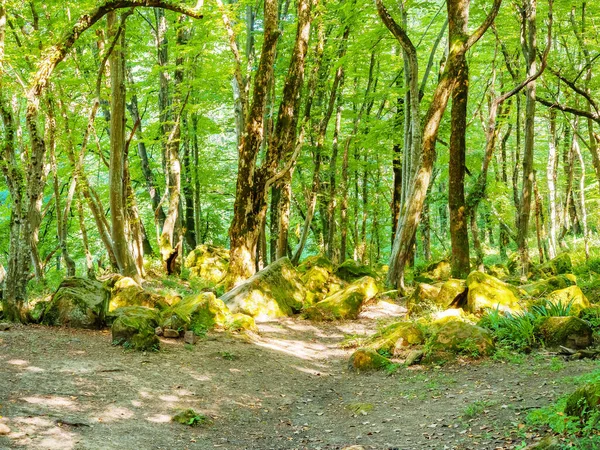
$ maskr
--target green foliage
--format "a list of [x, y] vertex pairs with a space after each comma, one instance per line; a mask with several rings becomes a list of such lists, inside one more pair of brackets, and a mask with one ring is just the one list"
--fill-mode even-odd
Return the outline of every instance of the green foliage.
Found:
[[529, 350], [539, 343], [535, 333], [535, 326], [537, 318], [533, 313], [528, 312], [511, 314], [509, 313], [503, 314], [497, 309], [487, 311], [480, 321], [479, 325], [492, 331], [496, 337], [499, 345], [518, 350], [523, 351]]
[[484, 412], [488, 408], [494, 405], [494, 402], [485, 400], [478, 400], [466, 406], [463, 412], [462, 417], [468, 420], [477, 416]]
[[173, 421], [184, 425], [192, 426], [192, 427], [201, 425], [207, 423], [208, 419], [204, 414], [198, 413], [192, 409], [188, 409], [177, 412], [172, 418]]
[[573, 299], [567, 303], [557, 302], [553, 302], [546, 300], [541, 304], [531, 306], [531, 313], [539, 317], [562, 317], [571, 315], [571, 311], [573, 304]]

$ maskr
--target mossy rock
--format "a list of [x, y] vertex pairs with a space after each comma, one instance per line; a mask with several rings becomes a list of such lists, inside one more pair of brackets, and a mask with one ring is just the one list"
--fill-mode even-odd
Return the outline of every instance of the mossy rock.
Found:
[[347, 282], [353, 282], [361, 278], [368, 276], [376, 279], [378, 275], [373, 269], [368, 266], [363, 265], [351, 259], [348, 259], [338, 266], [334, 274], [341, 279]]
[[306, 305], [311, 305], [340, 290], [344, 282], [323, 267], [315, 265], [306, 271], [301, 277], [302, 281], [307, 291]]
[[109, 304], [109, 313], [119, 308], [130, 306], [144, 306], [150, 308], [155, 308], [164, 309], [168, 307], [168, 303], [164, 297], [150, 292], [144, 289], [135, 281], [131, 278], [127, 277], [123, 277], [114, 283], [111, 294], [111, 298]]
[[228, 270], [230, 257], [229, 250], [221, 247], [205, 244], [198, 246], [188, 254], [185, 260], [185, 267], [189, 269], [192, 277], [198, 277], [205, 281], [210, 285], [216, 285], [223, 280]]
[[394, 364], [389, 359], [381, 355], [371, 348], [360, 348], [351, 355], [349, 362], [349, 368], [358, 372], [365, 371], [374, 371], [389, 368]]
[[479, 357], [489, 355], [494, 352], [494, 347], [493, 336], [489, 331], [475, 325], [459, 320], [451, 319], [444, 322], [434, 334], [426, 345], [427, 349], [427, 359], [431, 361], [442, 359], [449, 355], [461, 354], [473, 357]]
[[109, 292], [100, 282], [86, 278], [71, 277], [63, 280], [47, 305], [43, 315], [43, 323], [48, 325], [63, 326], [74, 328], [98, 329], [104, 326], [106, 313], [108, 308]]
[[49, 300], [42, 300], [35, 302], [35, 304], [28, 304], [29, 308], [27, 312], [28, 320], [29, 318], [30, 323], [41, 323], [43, 320], [44, 313], [50, 302]]
[[334, 273], [334, 268], [333, 263], [325, 256], [320, 254], [311, 256], [305, 259], [299, 264], [297, 268], [298, 272], [302, 273], [306, 273], [311, 269], [317, 267], [325, 270], [330, 273]]
[[306, 318], [318, 321], [323, 321], [353, 319], [357, 318], [364, 302], [371, 299], [377, 294], [378, 290], [375, 280], [371, 277], [363, 277], [350, 285], [346, 288], [334, 294], [306, 309], [304, 314]]
[[236, 313], [228, 316], [223, 328], [229, 331], [250, 331], [257, 332], [258, 330], [254, 318], [245, 314], [240, 313]]
[[510, 277], [510, 271], [507, 266], [506, 266], [502, 264], [495, 264], [485, 269], [487, 273], [494, 277], [499, 279], [501, 280], [505, 280]]
[[463, 292], [466, 286], [465, 280], [455, 279], [448, 279], [441, 287], [439, 293], [436, 299], [436, 303], [439, 307], [443, 308], [447, 308], [458, 295]]
[[529, 295], [533, 297], [539, 297], [550, 293], [554, 291], [576, 285], [576, 277], [571, 274], [564, 274], [562, 275], [554, 276], [549, 278], [540, 280], [536, 282], [521, 286], [521, 288]]
[[425, 340], [423, 333], [419, 327], [415, 323], [409, 322], [398, 322], [389, 325], [364, 341], [363, 346], [371, 348], [377, 351], [383, 351], [395, 356], [408, 347], [415, 345], [423, 344]]
[[466, 286], [469, 288], [467, 300], [466, 310], [471, 313], [478, 314], [482, 313], [487, 309], [497, 309], [504, 312], [519, 312], [523, 309], [518, 297], [519, 293], [518, 289], [491, 276], [478, 271], [474, 271], [467, 277]]
[[573, 269], [571, 258], [568, 253], [561, 253], [553, 259], [543, 264], [532, 269], [533, 274], [539, 277], [549, 277], [558, 275], [563, 274], [568, 274], [572, 273]]
[[255, 317], [277, 317], [290, 316], [298, 313], [305, 307], [307, 295], [306, 290], [298, 273], [287, 257], [283, 257], [276, 261], [257, 273], [247, 280], [222, 296], [220, 297], [233, 313], [240, 312]]
[[596, 415], [600, 413], [600, 382], [593, 383], [589, 383], [579, 388], [568, 397], [565, 407], [564, 413], [569, 416], [577, 417], [584, 423], [588, 421], [593, 414]]
[[571, 316], [565, 316], [563, 317], [547, 317], [539, 324], [538, 331], [548, 348], [556, 348], [563, 346], [573, 349], [581, 349], [589, 347], [593, 341], [593, 331], [589, 323], [577, 317]]
[[420, 314], [424, 312], [429, 311], [438, 307], [437, 299], [440, 292], [440, 287], [424, 283], [419, 283], [413, 292], [407, 300], [406, 306], [409, 314], [411, 315]]
[[159, 322], [159, 313], [157, 310], [142, 306], [131, 306], [117, 309], [113, 313], [116, 317], [111, 327], [113, 344], [119, 345], [141, 351], [153, 350], [157, 350], [161, 343], [155, 334], [155, 330]]
[[571, 305], [570, 314], [577, 315], [584, 309], [589, 308], [591, 304], [578, 286], [574, 285], [569, 287], [551, 292], [546, 299], [548, 302], [556, 305], [559, 304], [563, 306]]
[[449, 261], [444, 259], [444, 260], [439, 261], [428, 265], [423, 272], [422, 271], [419, 276], [438, 281], [443, 281], [448, 280], [451, 276], [451, 265]]

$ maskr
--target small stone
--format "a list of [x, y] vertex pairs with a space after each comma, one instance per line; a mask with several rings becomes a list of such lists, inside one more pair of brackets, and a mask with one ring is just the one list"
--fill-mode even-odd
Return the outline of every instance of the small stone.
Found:
[[155, 328], [155, 335], [160, 336], [164, 335], [163, 334], [163, 328], [159, 326]]
[[179, 338], [179, 331], [167, 328], [165, 330], [164, 328], [163, 334], [165, 338]]
[[8, 435], [11, 431], [9, 427], [2, 423], [0, 423], [0, 435]]
[[407, 366], [411, 366], [420, 362], [422, 358], [424, 355], [424, 351], [420, 350], [415, 350], [411, 351], [407, 358], [406, 357], [405, 364]]
[[197, 340], [197, 338], [194, 332], [192, 331], [186, 331], [184, 337], [184, 341], [186, 344], [190, 344], [192, 345], [196, 344]]
[[11, 328], [11, 324], [7, 323], [0, 323], [0, 331], [7, 331]]

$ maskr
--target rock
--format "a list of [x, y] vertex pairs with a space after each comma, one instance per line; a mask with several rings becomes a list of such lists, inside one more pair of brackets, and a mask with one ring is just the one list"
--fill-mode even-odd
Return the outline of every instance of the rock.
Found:
[[461, 308], [450, 308], [443, 311], [434, 312], [431, 316], [432, 321], [430, 325], [434, 327], [438, 327], [449, 321], [454, 320], [468, 321], [467, 318], [467, 313]]
[[163, 328], [159, 326], [155, 328], [155, 335], [160, 336], [162, 336], [164, 332]]
[[440, 291], [440, 287], [431, 285], [426, 283], [419, 283], [416, 287], [414, 291], [408, 299], [406, 305], [409, 315], [421, 314], [421, 313], [438, 308], [437, 299]]
[[466, 308], [467, 312], [476, 314], [482, 313], [487, 309], [497, 309], [504, 312], [519, 312], [523, 309], [518, 297], [519, 292], [516, 288], [482, 272], [474, 271], [467, 277], [466, 284], [469, 289]]
[[545, 437], [538, 442], [534, 442], [523, 449], [524, 450], [560, 450], [563, 448], [559, 440], [554, 436], [550, 435]]
[[290, 316], [301, 311], [305, 305], [307, 294], [303, 284], [298, 273], [287, 257], [279, 259], [254, 275], [250, 278], [230, 291], [221, 296], [221, 300], [227, 305], [231, 312], [235, 313], [239, 312], [258, 318]]
[[44, 313], [50, 302], [49, 300], [40, 300], [42, 301], [37, 301], [34, 305], [30, 304], [29, 309], [27, 313], [30, 323], [41, 323], [43, 320]]
[[341, 279], [347, 282], [353, 282], [361, 278], [368, 276], [373, 278], [377, 278], [377, 274], [374, 270], [367, 266], [362, 265], [352, 259], [348, 259], [338, 266], [334, 274]]
[[159, 348], [160, 342], [155, 333], [158, 325], [159, 314], [156, 310], [141, 306], [134, 306], [120, 308], [114, 311], [116, 318], [113, 323], [112, 328], [112, 337], [114, 345], [122, 345], [127, 348], [132, 348], [140, 351], [151, 350], [155, 350]]
[[328, 258], [323, 255], [317, 255], [311, 256], [302, 261], [302, 262], [297, 268], [298, 272], [302, 273], [306, 273], [311, 269], [317, 267], [325, 270], [330, 273], [334, 273], [334, 268], [332, 262]]
[[383, 351], [392, 355], [396, 355], [406, 348], [410, 346], [424, 343], [425, 338], [421, 330], [413, 322], [398, 322], [387, 326], [377, 333], [373, 335], [364, 341], [363, 346], [379, 351]]
[[341, 449], [343, 450], [365, 450], [365, 448], [363, 446], [359, 445], [351, 445], [353, 446], [348, 446]]
[[458, 295], [463, 292], [466, 286], [465, 280], [453, 279], [448, 279], [441, 287], [439, 293], [435, 301], [436, 305], [444, 309], [448, 307], [456, 297]]
[[7, 435], [11, 433], [11, 432], [10, 428], [6, 425], [2, 423], [0, 423], [0, 435]]
[[533, 297], [538, 297], [543, 296], [557, 290], [563, 289], [571, 286], [576, 285], [576, 277], [571, 274], [554, 276], [549, 278], [540, 280], [536, 282], [522, 286], [521, 287], [527, 294]]
[[180, 335], [179, 331], [173, 329], [167, 328], [166, 327], [163, 331], [163, 336], [166, 338], [172, 339], [176, 339], [180, 337]]
[[585, 321], [576, 317], [570, 316], [565, 317], [546, 317], [539, 326], [538, 330], [548, 348], [556, 348], [563, 346], [572, 349], [581, 349], [589, 347], [593, 341], [593, 331], [590, 325]]
[[429, 351], [427, 355], [428, 359], [433, 361], [442, 359], [449, 354], [461, 354], [473, 357], [479, 357], [488, 355], [492, 353], [494, 349], [493, 337], [489, 331], [469, 323], [454, 319], [443, 323], [434, 334], [427, 345]]
[[569, 253], [561, 253], [553, 259], [533, 269], [534, 274], [538, 276], [542, 276], [547, 277], [553, 276], [561, 274], [568, 274], [572, 273], [573, 268], [571, 259]]
[[143, 306], [153, 308], [165, 309], [168, 305], [164, 297], [150, 292], [144, 289], [130, 277], [123, 277], [114, 283], [111, 293], [111, 297], [109, 305], [109, 311], [111, 312], [120, 307], [137, 306]]
[[579, 388], [568, 397], [565, 407], [564, 413], [569, 416], [578, 417], [584, 424], [589, 419], [597, 415], [600, 411], [600, 382], [592, 382], [584, 385]]
[[424, 351], [422, 350], [412, 350], [408, 355], [404, 363], [406, 367], [411, 366], [419, 363], [423, 357], [424, 355]]
[[325, 267], [317, 266], [315, 265], [302, 274], [301, 279], [307, 291], [306, 306], [309, 306], [342, 289], [344, 282]]
[[186, 344], [195, 345], [197, 341], [197, 337], [193, 331], [186, 331], [184, 335], [184, 341]]
[[563, 308], [570, 304], [570, 314], [575, 315], [579, 314], [582, 310], [591, 307], [590, 303], [578, 286], [572, 286], [552, 292], [547, 297], [547, 302], [557, 305], [560, 304]]
[[442, 260], [431, 264], [426, 267], [424, 271], [420, 273], [419, 277], [424, 280], [439, 281], [443, 281], [448, 280], [451, 276], [451, 266], [449, 260]]
[[487, 273], [496, 278], [503, 280], [507, 279], [510, 275], [510, 270], [505, 265], [499, 264], [495, 264], [487, 268]]
[[369, 348], [362, 348], [355, 351], [350, 358], [349, 365], [349, 369], [357, 371], [373, 371], [391, 367], [393, 363], [387, 358], [381, 355], [374, 350]]
[[63, 280], [44, 311], [43, 318], [43, 323], [48, 325], [63, 326], [77, 328], [97, 329], [103, 327], [108, 307], [109, 292], [102, 283], [86, 278], [71, 277]]
[[7, 323], [0, 323], [0, 331], [9, 331], [11, 327], [11, 324]]
[[190, 272], [193, 277], [197, 277], [207, 282], [207, 285], [213, 286], [222, 281], [226, 274], [229, 267], [230, 254], [227, 249], [211, 245], [202, 244], [188, 254], [185, 261], [185, 267], [190, 269]]
[[228, 315], [224, 328], [230, 331], [252, 331], [257, 332], [258, 330], [254, 318], [245, 314], [241, 313], [236, 313], [229, 316]]
[[306, 309], [304, 314], [306, 318], [319, 321], [352, 319], [356, 319], [364, 302], [372, 298], [377, 294], [378, 290], [374, 279], [370, 277], [365, 277], [358, 280], [346, 288], [330, 296]]

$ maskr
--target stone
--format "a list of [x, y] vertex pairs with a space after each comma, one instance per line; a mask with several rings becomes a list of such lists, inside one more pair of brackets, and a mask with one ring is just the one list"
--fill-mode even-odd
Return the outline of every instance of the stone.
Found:
[[290, 316], [298, 313], [305, 307], [307, 294], [306, 290], [298, 272], [287, 257], [279, 259], [220, 297], [232, 313], [243, 313], [260, 319]]
[[228, 250], [224, 248], [212, 245], [202, 244], [188, 254], [185, 261], [185, 267], [189, 269], [191, 276], [199, 278], [205, 282], [207, 286], [214, 286], [221, 282], [227, 273], [229, 266], [230, 255]]
[[197, 341], [197, 337], [193, 331], [186, 331], [184, 335], [184, 341], [186, 344], [195, 345]]
[[437, 302], [436, 300], [440, 291], [440, 287], [431, 285], [426, 283], [419, 283], [413, 292], [407, 300], [406, 305], [409, 315], [420, 314], [437, 308]]
[[387, 326], [364, 341], [362, 345], [365, 347], [371, 348], [377, 351], [383, 351], [392, 355], [397, 355], [410, 346], [421, 344], [425, 342], [425, 338], [421, 330], [413, 322], [398, 322]]
[[372, 269], [368, 266], [363, 265], [351, 259], [348, 259], [338, 266], [335, 271], [335, 275], [341, 279], [347, 282], [353, 282], [357, 280], [366, 276], [369, 276], [373, 278], [377, 278], [377, 273]]
[[538, 276], [547, 277], [563, 274], [569, 274], [573, 272], [572, 262], [569, 253], [561, 253], [553, 259], [533, 269], [534, 274]]
[[162, 336], [164, 332], [163, 328], [159, 326], [155, 328], [155, 335], [158, 336]]
[[167, 328], [166, 327], [163, 331], [163, 336], [166, 338], [175, 338], [175, 339], [180, 337], [180, 335], [178, 331], [173, 329]]
[[589, 323], [577, 317], [570, 316], [564, 317], [550, 317], [544, 318], [543, 322], [539, 325], [538, 330], [548, 348], [556, 348], [563, 346], [572, 349], [583, 349], [589, 347], [593, 342], [593, 331]]
[[422, 350], [412, 350], [408, 355], [405, 360], [404, 364], [408, 367], [419, 363], [423, 357], [424, 355], [424, 351]]
[[75, 328], [98, 329], [104, 326], [106, 314], [108, 309], [109, 292], [102, 283], [86, 278], [71, 277], [63, 280], [47, 305], [43, 315], [43, 323], [49, 325], [70, 327]]
[[496, 278], [503, 280], [509, 278], [510, 274], [510, 270], [505, 265], [501, 264], [495, 264], [487, 268], [487, 273]]
[[577, 417], [584, 423], [593, 416], [591, 414], [600, 412], [600, 382], [592, 382], [584, 385], [579, 388], [568, 397], [565, 407], [564, 413], [569, 416]]
[[11, 429], [6, 425], [2, 423], [0, 423], [0, 435], [7, 435], [11, 433]]
[[29, 309], [28, 309], [27, 313], [30, 323], [41, 323], [43, 319], [44, 313], [50, 302], [49, 300], [42, 300], [35, 302], [35, 304], [28, 304]]
[[301, 275], [301, 279], [307, 291], [306, 305], [309, 306], [342, 289], [342, 287], [345, 283], [330, 271], [327, 268], [315, 265], [311, 267]]
[[448, 308], [448, 307], [456, 297], [458, 295], [463, 292], [466, 286], [465, 280], [455, 279], [451, 278], [444, 282], [441, 287], [438, 295], [434, 302], [441, 308]]
[[415, 277], [415, 280], [424, 282], [428, 283], [432, 283], [436, 281], [443, 281], [448, 280], [451, 276], [451, 266], [449, 261], [444, 259], [440, 261], [429, 264], [419, 275]]
[[518, 297], [519, 293], [518, 289], [491, 276], [478, 271], [474, 271], [467, 277], [466, 284], [469, 289], [468, 293], [466, 309], [469, 313], [478, 314], [483, 313], [487, 309], [498, 309], [499, 311], [512, 313], [522, 311], [523, 307]]
[[11, 327], [11, 324], [9, 323], [0, 323], [0, 331], [9, 331]]
[[546, 295], [554, 291], [566, 288], [571, 286], [576, 285], [576, 279], [574, 275], [569, 274], [567, 275], [563, 274], [540, 280], [536, 282], [521, 286], [521, 288], [529, 295], [533, 297], [538, 297]]
[[564, 307], [570, 304], [570, 314], [575, 315], [579, 314], [583, 310], [590, 307], [590, 303], [579, 287], [574, 285], [569, 287], [552, 292], [547, 297], [547, 302], [554, 304], [559, 304]]
[[302, 273], [306, 273], [311, 269], [316, 267], [321, 268], [325, 270], [330, 273], [334, 273], [334, 267], [332, 263], [326, 256], [320, 254], [308, 257], [299, 264], [297, 268], [298, 272]]
[[137, 306], [143, 306], [151, 308], [165, 309], [168, 305], [166, 299], [162, 296], [150, 292], [144, 289], [134, 280], [128, 277], [122, 277], [114, 283], [111, 293], [111, 298], [109, 304], [109, 313], [120, 307]]
[[426, 345], [428, 349], [427, 358], [433, 361], [444, 357], [449, 354], [460, 354], [475, 357], [479, 357], [489, 355], [493, 352], [494, 348], [493, 336], [489, 331], [469, 323], [454, 319], [450, 319], [440, 326]]
[[321, 321], [356, 319], [364, 303], [374, 297], [377, 293], [378, 289], [374, 279], [368, 276], [360, 279], [350, 285], [346, 288], [330, 296], [306, 309], [304, 313], [305, 317], [312, 320]]
[[133, 306], [116, 309], [113, 313], [116, 317], [111, 327], [112, 333], [113, 345], [119, 345], [141, 351], [152, 350], [157, 350], [161, 344], [156, 334], [156, 328], [158, 327], [159, 313], [153, 309], [141, 306]]
[[389, 359], [381, 355], [374, 350], [369, 348], [360, 348], [351, 355], [349, 363], [349, 368], [358, 372], [363, 371], [373, 371], [388, 368], [393, 364]]

